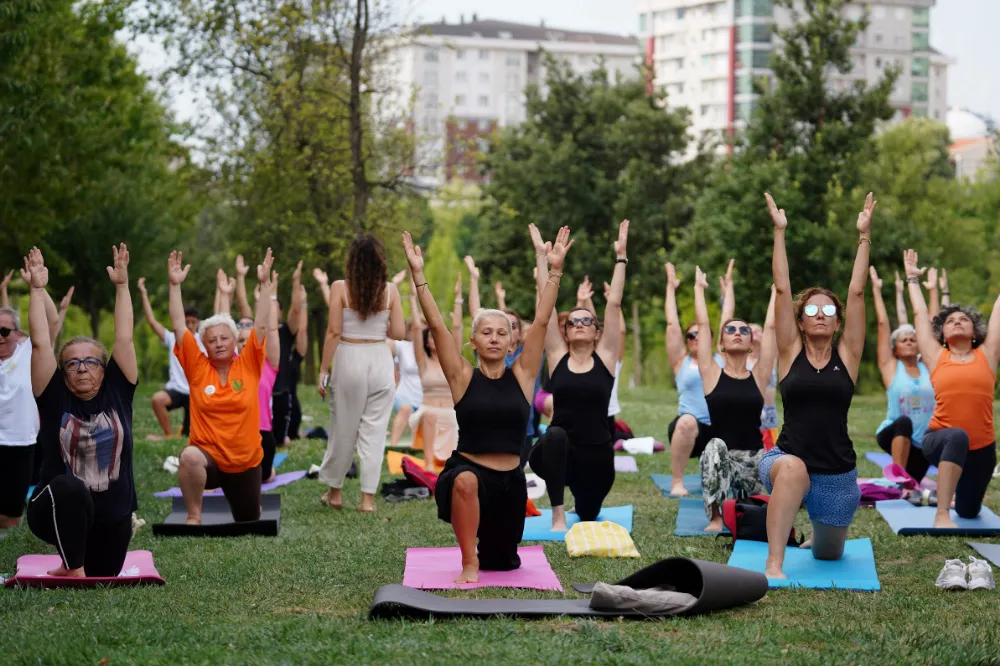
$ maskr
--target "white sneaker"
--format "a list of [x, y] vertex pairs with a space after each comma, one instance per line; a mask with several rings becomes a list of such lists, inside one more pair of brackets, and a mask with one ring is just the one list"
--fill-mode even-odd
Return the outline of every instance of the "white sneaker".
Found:
[[959, 559], [946, 560], [944, 566], [937, 577], [936, 586], [943, 589], [968, 589], [967, 574], [967, 566]]
[[968, 589], [972, 590], [983, 589], [995, 589], [995, 583], [992, 569], [988, 562], [969, 555], [970, 563], [966, 567], [968, 574]]

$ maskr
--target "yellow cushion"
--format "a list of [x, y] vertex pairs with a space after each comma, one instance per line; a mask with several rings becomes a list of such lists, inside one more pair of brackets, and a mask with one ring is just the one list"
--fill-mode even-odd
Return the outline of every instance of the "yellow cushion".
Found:
[[600, 557], [641, 557], [626, 529], [622, 526], [609, 521], [597, 522], [579, 522], [572, 526], [566, 535], [565, 541], [570, 557], [576, 557], [589, 555]]

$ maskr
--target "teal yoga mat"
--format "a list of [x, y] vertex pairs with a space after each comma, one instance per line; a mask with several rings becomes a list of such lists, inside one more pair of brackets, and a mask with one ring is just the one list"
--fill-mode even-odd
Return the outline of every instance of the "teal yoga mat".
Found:
[[698, 498], [685, 497], [679, 499], [679, 508], [674, 532], [675, 536], [687, 537], [694, 536], [716, 536], [720, 534], [730, 535], [729, 530], [724, 527], [721, 532], [704, 532], [710, 521], [706, 518], [702, 500]]
[[[844, 555], [838, 560], [818, 560], [813, 557], [811, 550], [787, 546], [783, 568], [788, 579], [768, 579], [769, 588], [797, 587], [815, 589], [835, 589], [857, 591], [879, 591], [880, 587], [875, 565], [875, 560], [870, 538], [847, 540]], [[764, 542], [738, 540], [727, 565], [764, 573], [769, 544]]]
[[278, 453], [274, 457], [273, 462], [273, 466], [276, 470], [288, 457], [288, 453]]
[[[702, 487], [700, 474], [686, 474], [683, 478], [684, 485], [691, 496], [702, 496]], [[658, 474], [652, 474], [651, 477], [653, 481], [662, 491], [665, 496], [670, 497], [674, 497], [670, 492], [672, 483], [671, 482], [672, 477], [670, 475]]]
[[[522, 537], [522, 541], [564, 541], [566, 532], [555, 532], [551, 530], [552, 514], [550, 509], [541, 509], [542, 516], [530, 517], [526, 519]], [[609, 521], [621, 525], [631, 534], [632, 529], [633, 509], [632, 505], [615, 507], [604, 507], [596, 518], [596, 522]], [[567, 529], [581, 521], [576, 513], [566, 513]]]
[[902, 536], [922, 535], [929, 536], [1000, 536], [1000, 518], [988, 508], [983, 506], [978, 517], [973, 519], [960, 518], [952, 509], [951, 518], [959, 526], [955, 528], [932, 528], [937, 507], [915, 507], [905, 500], [885, 500], [876, 503], [876, 508], [895, 533]]

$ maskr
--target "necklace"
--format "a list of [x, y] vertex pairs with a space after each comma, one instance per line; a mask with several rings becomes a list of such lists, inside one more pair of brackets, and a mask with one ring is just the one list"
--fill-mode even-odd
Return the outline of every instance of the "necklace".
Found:
[[974, 355], [974, 349], [966, 354], [963, 354], [959, 356], [957, 352], [951, 352], [953, 357], [955, 357], [956, 361], [960, 363], [967, 363], [973, 359]]

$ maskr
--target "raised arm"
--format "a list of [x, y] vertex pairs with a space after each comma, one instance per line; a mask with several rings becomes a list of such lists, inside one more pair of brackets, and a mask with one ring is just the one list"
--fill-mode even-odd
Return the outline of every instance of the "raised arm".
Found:
[[946, 269], [942, 268], [939, 280], [941, 302], [941, 306], [944, 307], [951, 305], [950, 292], [948, 282]]
[[578, 309], [582, 308], [587, 309], [596, 314], [596, 310], [594, 306], [593, 299], [594, 292], [592, 284], [589, 279], [589, 276], [585, 276], [584, 281], [578, 287], [575, 307]]
[[344, 298], [344, 281], [336, 281], [329, 291], [328, 300], [328, 323], [325, 334], [322, 350], [317, 390], [323, 398], [326, 394], [326, 384], [336, 350], [342, 337]]
[[274, 335], [270, 335], [268, 330], [271, 322], [271, 309], [276, 309], [275, 304], [277, 297], [277, 288], [278, 274], [272, 270], [274, 260], [271, 249], [268, 248], [262, 263], [257, 266], [258, 283], [260, 287], [260, 296], [256, 304], [254, 323], [254, 331], [258, 341], [265, 341], [266, 348], [265, 352], [268, 358], [272, 358], [270, 350], [272, 344], [279, 350], [275, 356], [280, 360], [280, 345], [276, 329]]
[[245, 318], [252, 319], [254, 316], [254, 312], [249, 303], [246, 285], [246, 276], [249, 272], [249, 268], [246, 264], [242, 255], [238, 255], [235, 262], [236, 276], [235, 294], [240, 318]]
[[895, 276], [896, 300], [896, 307], [898, 326], [902, 326], [909, 323], [908, 318], [907, 311], [904, 299], [904, 282], [900, 276], [898, 271], [896, 271]]
[[506, 293], [502, 286], [502, 282], [498, 281], [494, 284], [494, 289], [497, 302], [497, 309], [502, 310], [506, 310], [507, 306], [505, 300], [505, 295]]
[[187, 331], [181, 290], [181, 285], [187, 276], [190, 269], [190, 264], [184, 266], [182, 262], [182, 251], [172, 251], [168, 259], [168, 271], [169, 287], [168, 298], [171, 327], [175, 335], [176, 344], [180, 345], [185, 332]]
[[291, 302], [286, 317], [286, 323], [288, 324], [289, 330], [293, 335], [297, 334], [301, 320], [300, 311], [302, 307], [302, 293], [300, 289], [301, 283], [301, 274], [303, 263], [300, 259], [292, 276]]
[[8, 288], [11, 280], [14, 274], [14, 270], [10, 270], [0, 281], [0, 307], [10, 307], [8, 292]]
[[665, 310], [666, 321], [665, 342], [668, 361], [675, 375], [679, 372], [682, 363], [687, 355], [687, 351], [684, 339], [684, 333], [680, 325], [676, 302], [676, 290], [680, 284], [680, 280], [676, 275], [675, 266], [671, 263], [665, 263], [666, 283]]
[[52, 345], [46, 320], [46, 306], [48, 275], [41, 252], [37, 247], [33, 247], [24, 259], [24, 268], [20, 273], [30, 287], [28, 320], [29, 328], [31, 332], [30, 341], [32, 345], [31, 368], [32, 390], [35, 397], [40, 396], [48, 385], [57, 369], [57, 362]]
[[869, 272], [870, 246], [870, 225], [877, 202], [870, 192], [866, 198], [864, 209], [859, 215], [856, 227], [859, 233], [857, 252], [850, 282], [846, 307], [846, 320], [843, 325], [843, 332], [839, 345], [840, 354], [848, 368], [852, 381], [857, 382], [858, 371], [863, 351], [866, 328], [865, 311], [865, 288]]
[[783, 378], [797, 354], [801, 351], [802, 345], [800, 334], [795, 319], [785, 242], [785, 234], [787, 226], [787, 219], [783, 209], [778, 209], [769, 192], [765, 196], [774, 228], [774, 236], [772, 260], [773, 283], [776, 291], [775, 304], [775, 331], [779, 362], [779, 379]]
[[138, 289], [140, 293], [144, 315], [147, 322], [160, 340], [164, 340], [166, 332], [166, 328], [158, 322], [152, 309], [145, 283], [145, 277], [140, 277], [137, 284]]
[[777, 356], [777, 350], [775, 320], [776, 289], [772, 283], [770, 290], [770, 295], [762, 335], [760, 356], [752, 371], [761, 394], [765, 395], [772, 371], [774, 369]]
[[[545, 357], [548, 361], [548, 367], [550, 375], [561, 359], [568, 351], [568, 346], [559, 329], [558, 318], [555, 312], [555, 302], [553, 302], [553, 310], [543, 324], [536, 319], [531, 328], [537, 331], [543, 331], [543, 341]], [[529, 224], [529, 232], [536, 255], [536, 265], [534, 274], [536, 281], [536, 287], [539, 297], [536, 302], [536, 313], [540, 311], [541, 296], [550, 281], [549, 274], [548, 254], [552, 249], [552, 244], [543, 240], [540, 232], [534, 224]], [[526, 339], [528, 331], [522, 331], [522, 338]], [[561, 271], [554, 271], [560, 273], [561, 278]]]
[[[258, 309], [267, 307], [267, 322], [266, 335], [264, 339], [265, 351], [265, 357], [272, 367], [277, 370], [281, 363], [280, 338], [279, 334], [280, 316], [274, 298], [270, 297], [260, 297], [264, 290], [259, 285], [257, 291], [258, 297], [254, 306]], [[278, 274], [272, 271], [271, 296], [276, 296], [278, 288]], [[266, 298], [266, 303], [262, 301]]]
[[921, 288], [920, 277], [926, 270], [918, 267], [918, 255], [913, 249], [909, 249], [904, 252], [904, 266], [908, 291], [914, 316], [914, 325], [916, 329], [918, 346], [922, 361], [931, 372], [935, 368], [943, 348], [936, 338]]
[[230, 314], [233, 296], [236, 290], [236, 280], [228, 277], [224, 270], [220, 268], [217, 272], [217, 282], [218, 308], [215, 314]]
[[469, 288], [469, 311], [470, 317], [474, 318], [480, 309], [481, 305], [479, 290], [480, 271], [471, 256], [467, 255], [464, 260], [469, 272], [470, 287]]
[[129, 254], [125, 243], [121, 243], [117, 248], [113, 246], [113, 265], [107, 268], [108, 274], [116, 289], [116, 302], [114, 316], [115, 329], [112, 356], [127, 381], [135, 385], [138, 381], [138, 368], [135, 348], [133, 342], [134, 318], [131, 298], [128, 283], [128, 274]]
[[936, 267], [930, 267], [926, 274], [926, 280], [923, 286], [928, 292], [928, 298], [929, 302], [928, 311], [929, 316], [933, 319], [940, 310], [940, 303], [938, 289], [938, 276]]
[[716, 349], [721, 352], [722, 327], [724, 323], [731, 320], [735, 315], [735, 293], [733, 275], [733, 271], [735, 259], [730, 259], [725, 277], [720, 277], [720, 286], [722, 293], [722, 304], [719, 325], [716, 334]]
[[463, 334], [463, 307], [464, 301], [463, 296], [462, 275], [460, 271], [457, 275], [457, 277], [452, 315], [452, 333], [457, 346], [461, 350]]
[[426, 367], [427, 355], [423, 343], [423, 332], [421, 322], [420, 313], [417, 295], [417, 288], [411, 278], [409, 296], [411, 316], [410, 321], [411, 336], [413, 343], [414, 359], [420, 373], [423, 373]]
[[[619, 327], [620, 335], [619, 352], [618, 361], [620, 362], [624, 359], [625, 352], [627, 333], [626, 317], [623, 310]], [[606, 303], [610, 299], [611, 285], [605, 281], [604, 286], [604, 294]]]
[[327, 274], [319, 268], [315, 268], [313, 271], [313, 276], [317, 283], [318, 288], [323, 298], [323, 302], [329, 306], [331, 292]]
[[622, 304], [626, 276], [627, 256], [627, 244], [629, 225], [629, 220], [625, 219], [620, 223], [618, 240], [614, 244], [614, 248], [616, 259], [609, 296], [606, 303], [604, 318], [604, 331], [598, 342], [597, 349], [598, 354], [611, 374], [614, 375], [617, 363], [621, 359], [622, 329], [621, 325], [623, 321]]
[[71, 286], [63, 298], [60, 303], [57, 320], [52, 327], [50, 335], [53, 342], [53, 346], [57, 345], [65, 322], [65, 318], [72, 301], [73, 294], [75, 293], [75, 286]]
[[891, 333], [888, 314], [881, 293], [883, 282], [878, 276], [876, 269], [873, 265], [870, 270], [873, 298], [877, 323], [877, 363], [881, 374], [884, 387], [888, 389], [894, 379], [896, 363], [892, 353], [890, 338]]
[[707, 277], [698, 265], [696, 269], [694, 288], [694, 300], [696, 321], [698, 325], [698, 364], [702, 379], [705, 394], [711, 393], [718, 382], [721, 369], [715, 361], [713, 355], [713, 340], [705, 293], [708, 286]]
[[305, 286], [300, 284], [299, 288], [300, 294], [299, 326], [296, 333], [295, 339], [296, 351], [301, 357], [305, 357], [308, 350], [308, 300]]

